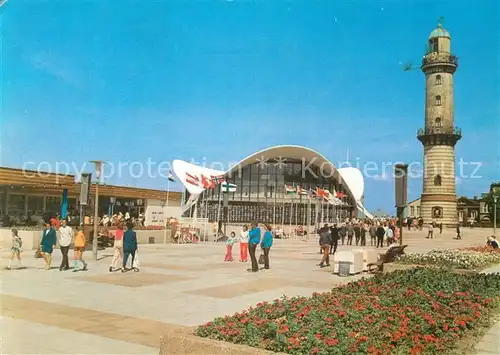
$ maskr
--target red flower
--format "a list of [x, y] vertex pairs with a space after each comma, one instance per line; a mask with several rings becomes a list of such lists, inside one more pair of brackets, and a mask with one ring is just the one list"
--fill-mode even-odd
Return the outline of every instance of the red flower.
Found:
[[446, 322], [443, 326], [443, 330], [446, 331], [450, 330], [449, 329], [449, 326]]
[[334, 338], [329, 338], [324, 340], [324, 343], [329, 346], [335, 346], [341, 342], [338, 339]]

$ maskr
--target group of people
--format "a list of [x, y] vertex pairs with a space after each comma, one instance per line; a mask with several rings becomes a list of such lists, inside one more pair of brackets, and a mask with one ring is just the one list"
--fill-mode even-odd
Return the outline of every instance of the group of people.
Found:
[[336, 224], [330, 225], [326, 224], [318, 230], [319, 237], [320, 253], [322, 256], [321, 262], [317, 266], [324, 267], [330, 267], [330, 256], [336, 253], [338, 246], [338, 242], [341, 238], [343, 246], [346, 234], [348, 238], [348, 245], [352, 245], [353, 235], [356, 239], [356, 245], [366, 246], [366, 235], [369, 234], [371, 238], [371, 247], [376, 243], [376, 248], [383, 247], [385, 242], [389, 249], [395, 245], [399, 235], [399, 231], [397, 227], [392, 224], [382, 223], [378, 221], [369, 225], [365, 223], [357, 221], [351, 223], [343, 224], [340, 227]]
[[[84, 231], [83, 226], [76, 226], [76, 234], [71, 226], [69, 226], [66, 219], [62, 219], [59, 224], [53, 221], [45, 222], [37, 255], [43, 258], [45, 270], [51, 270], [52, 256], [57, 243], [61, 252], [62, 260], [58, 270], [63, 271], [70, 270], [69, 256], [68, 256], [71, 244], [74, 248], [73, 258], [74, 264], [73, 273], [81, 270], [87, 270], [87, 264], [83, 258], [86, 247], [87, 241]], [[127, 230], [125, 231], [121, 222], [117, 227], [114, 237], [114, 255], [109, 270], [110, 272], [120, 270], [123, 272], [127, 272], [127, 260], [131, 257], [131, 269], [135, 271], [139, 271], [139, 263], [137, 251], [137, 236], [132, 223], [127, 224]], [[5, 268], [11, 270], [14, 259], [18, 260], [18, 268], [22, 268], [22, 240], [17, 229], [13, 227], [12, 231], [12, 238], [11, 255], [8, 266]]]
[[264, 269], [270, 269], [269, 257], [270, 249], [273, 243], [273, 239], [272, 226], [269, 224], [265, 224], [265, 230], [263, 236], [260, 228], [256, 222], [253, 222], [250, 229], [245, 225], [243, 226], [239, 237], [237, 237], [235, 232], [233, 231], [226, 241], [226, 252], [224, 260], [226, 262], [230, 262], [234, 261], [232, 254], [232, 250], [235, 243], [239, 242], [240, 257], [239, 262], [248, 262], [248, 254], [250, 254], [251, 264], [251, 268], [246, 270], [250, 272], [255, 272], [259, 271], [259, 262], [257, 259], [256, 254], [258, 246], [260, 245], [262, 251], [260, 259], [264, 265]]

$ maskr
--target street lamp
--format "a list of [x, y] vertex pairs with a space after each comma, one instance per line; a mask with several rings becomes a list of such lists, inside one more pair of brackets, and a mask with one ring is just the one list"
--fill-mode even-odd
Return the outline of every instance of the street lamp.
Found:
[[495, 195], [493, 196], [494, 206], [494, 220], [493, 233], [496, 237], [496, 233], [497, 217], [497, 196]]
[[94, 259], [97, 260], [98, 238], [97, 234], [98, 226], [98, 201], [99, 197], [98, 192], [98, 188], [100, 181], [102, 171], [103, 161], [95, 160], [97, 161], [89, 161], [94, 164], [96, 172], [96, 184], [95, 197], [94, 220], [93, 243], [92, 248]]

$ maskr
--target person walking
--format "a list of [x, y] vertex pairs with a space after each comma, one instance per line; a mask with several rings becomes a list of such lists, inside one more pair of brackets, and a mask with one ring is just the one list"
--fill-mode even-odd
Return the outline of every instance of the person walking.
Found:
[[333, 227], [330, 228], [331, 235], [330, 254], [330, 255], [334, 255], [336, 252], [338, 247], [339, 233], [340, 232], [338, 226], [337, 228], [337, 224], [334, 224]]
[[270, 249], [273, 243], [273, 241], [272, 228], [270, 224], [265, 225], [266, 229], [262, 241], [261, 246], [264, 256], [264, 269], [267, 269], [266, 270], [270, 268], [269, 263], [269, 257]]
[[345, 238], [347, 234], [347, 232], [346, 227], [344, 223], [343, 222], [340, 228], [339, 234], [341, 238], [342, 242], [342, 245], [346, 244], [345, 243]]
[[388, 247], [390, 243], [391, 244], [392, 240], [393, 242], [395, 238], [394, 234], [394, 230], [392, 224], [388, 226], [388, 227], [385, 231], [385, 239]]
[[253, 223], [252, 224], [252, 228], [249, 232], [249, 252], [251, 260], [251, 264], [252, 264], [250, 269], [247, 269], [247, 271], [252, 272], [256, 272], [259, 270], [258, 266], [258, 262], [256, 258], [256, 249], [259, 244], [260, 244], [261, 234], [260, 228], [259, 228], [257, 223], [255, 222]]
[[348, 245], [352, 245], [353, 238], [354, 234], [354, 229], [351, 223], [349, 223], [346, 228], [347, 236], [347, 243]]
[[18, 262], [18, 268], [22, 267], [21, 257], [22, 247], [22, 240], [18, 233], [17, 229], [14, 228], [11, 230], [12, 234], [12, 241], [11, 252], [11, 256], [9, 260], [8, 265], [5, 269], [11, 270], [11, 265], [14, 258], [15, 257], [17, 258]]
[[443, 230], [443, 226], [442, 221], [439, 225], [440, 236], [441, 235], [442, 235]]
[[456, 232], [457, 234], [455, 239], [459, 240], [463, 238], [461, 238], [461, 233], [460, 224], [457, 224], [456, 227]]
[[239, 243], [240, 249], [240, 262], [247, 262], [248, 260], [248, 248], [249, 234], [247, 225], [244, 225], [240, 233], [240, 245]]
[[364, 223], [362, 223], [360, 229], [361, 227], [360, 233], [361, 231], [360, 241], [360, 245], [362, 246], [366, 246], [366, 236], [368, 232], [368, 226]]
[[427, 239], [433, 239], [433, 234], [434, 222], [430, 222], [432, 223], [429, 223], [428, 228], [428, 234], [426, 238]]
[[371, 223], [369, 230], [370, 240], [371, 240], [370, 244], [371, 246], [375, 246], [377, 242], [376, 241], [377, 236], [376, 235], [377, 228], [375, 224], [376, 223]]
[[42, 238], [40, 246], [40, 249], [43, 254], [44, 261], [46, 270], [50, 270], [52, 258], [52, 253], [55, 246], [57, 242], [57, 237], [55, 231], [50, 223], [46, 223], [44, 232], [43, 230]]
[[376, 248], [383, 247], [383, 242], [385, 234], [385, 230], [383, 226], [380, 224], [377, 228], [376, 233], [377, 241]]
[[73, 229], [67, 225], [66, 219], [61, 220], [61, 225], [59, 229], [59, 246], [61, 251], [62, 257], [62, 261], [59, 269], [60, 271], [69, 269], [69, 265], [68, 254], [70, 245], [73, 239]]
[[361, 234], [361, 228], [360, 223], [356, 223], [354, 227], [355, 241], [356, 246], [358, 246], [360, 242]]
[[119, 260], [123, 261], [123, 238], [124, 234], [123, 225], [121, 221], [118, 225], [114, 235], [113, 256], [110, 267], [109, 268], [109, 272], [112, 272], [119, 269], [120, 267]]
[[322, 252], [322, 257], [321, 262], [317, 265], [322, 268], [325, 267], [330, 266], [329, 259], [329, 251], [330, 245], [332, 241], [331, 236], [331, 232], [327, 224], [325, 224], [319, 231], [319, 244], [321, 248]]
[[83, 259], [83, 254], [85, 250], [86, 242], [86, 238], [83, 231], [83, 226], [79, 226], [78, 228], [77, 226], [77, 232], [75, 236], [74, 245], [74, 268], [73, 272], [77, 272], [79, 271], [79, 267], [78, 262], [80, 261], [82, 263], [84, 272], [86, 269], [87, 271], [87, 264]]
[[[123, 250], [124, 254], [123, 261], [122, 272], [126, 272], [126, 268], [128, 257], [131, 256], [131, 268], [133, 269], [135, 254], [137, 247], [137, 238], [136, 233], [133, 229], [133, 224], [128, 222], [127, 226], [127, 230], [124, 234], [123, 241]], [[134, 271], [138, 271], [135, 268]]]

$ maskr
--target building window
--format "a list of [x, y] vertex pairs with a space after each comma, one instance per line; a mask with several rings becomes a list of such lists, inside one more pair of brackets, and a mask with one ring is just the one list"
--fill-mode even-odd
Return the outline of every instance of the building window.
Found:
[[420, 206], [417, 206], [417, 217], [420, 217]]
[[434, 185], [437, 186], [441, 186], [441, 177], [440, 175], [436, 175], [434, 179]]
[[435, 83], [436, 85], [440, 85], [442, 84], [442, 80], [441, 75], [436, 75], [435, 79]]
[[413, 216], [414, 216], [414, 206], [411, 206], [410, 209], [410, 215]]
[[438, 116], [435, 120], [435, 127], [440, 128], [441, 126], [441, 118], [439, 117]]
[[437, 95], [435, 99], [435, 104], [436, 106], [440, 106], [441, 104], [441, 96], [439, 95]]

